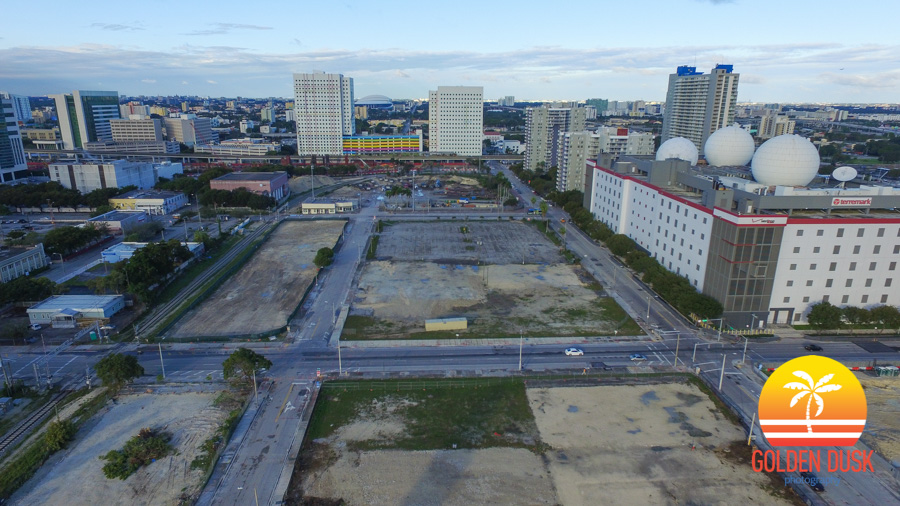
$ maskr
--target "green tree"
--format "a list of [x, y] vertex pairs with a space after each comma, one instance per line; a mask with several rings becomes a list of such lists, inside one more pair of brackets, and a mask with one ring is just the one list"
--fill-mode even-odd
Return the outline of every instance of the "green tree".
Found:
[[872, 320], [878, 322], [879, 322], [887, 328], [900, 328], [900, 312], [896, 307], [892, 306], [883, 305], [871, 309], [870, 311]]
[[22, 276], [5, 283], [0, 283], [0, 304], [12, 302], [18, 302], [39, 301], [51, 296], [57, 289], [57, 284], [47, 278], [39, 277], [30, 277]]
[[867, 309], [854, 306], [846, 306], [841, 309], [844, 319], [851, 324], [867, 324], [872, 318], [871, 312]]
[[318, 250], [316, 255], [314, 259], [314, 263], [317, 267], [321, 268], [325, 267], [329, 265], [333, 262], [334, 256], [334, 252], [331, 248], [323, 247]]
[[75, 424], [68, 420], [62, 420], [60, 421], [54, 421], [49, 424], [44, 435], [44, 443], [46, 448], [51, 452], [55, 452], [64, 448], [74, 437], [76, 430]]
[[839, 328], [842, 322], [842, 312], [840, 308], [828, 302], [820, 302], [822, 303], [813, 304], [807, 319], [810, 325], [821, 330], [834, 329]]
[[139, 435], [129, 439], [121, 450], [112, 450], [99, 458], [108, 462], [103, 467], [104, 475], [109, 479], [117, 478], [124, 480], [139, 468], [165, 456], [172, 452], [173, 448], [169, 443], [172, 435], [166, 432], [145, 428], [140, 431]]
[[252, 377], [254, 373], [272, 366], [272, 362], [263, 356], [247, 348], [239, 348], [223, 362], [223, 372], [224, 378], [237, 383], [247, 383]]
[[94, 368], [98, 376], [111, 391], [118, 391], [123, 385], [144, 374], [144, 368], [139, 365], [135, 356], [116, 353], [106, 356], [95, 364]]

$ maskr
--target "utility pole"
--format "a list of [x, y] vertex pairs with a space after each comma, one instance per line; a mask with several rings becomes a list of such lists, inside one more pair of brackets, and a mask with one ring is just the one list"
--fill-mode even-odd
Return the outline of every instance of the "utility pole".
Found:
[[336, 323], [336, 311], [335, 304], [336, 303], [332, 302], [332, 324], [335, 325]]
[[648, 294], [647, 299], [647, 312], [646, 319], [649, 323], [650, 313], [650, 304], [651, 298]]
[[725, 368], [725, 364], [727, 356], [728, 355], [723, 355], [722, 369], [721, 369], [719, 385], [718, 386], [719, 391], [721, 392], [724, 378]]
[[745, 335], [745, 345], [743, 351], [742, 364], [746, 363], [745, 362], [747, 350], [749, 340]]
[[36, 363], [32, 363], [33, 367], [35, 376], [36, 384], [36, 388], [40, 388], [40, 381], [39, 376], [38, 367]]
[[338, 343], [338, 352], [339, 372], [339, 377], [342, 376], [342, 368], [341, 349], [341, 345], [339, 340]]
[[90, 371], [89, 367], [86, 367], [86, 384], [89, 390], [90, 388], [91, 390], [91, 378]]
[[756, 412], [754, 411], [752, 420], [750, 426], [748, 437], [747, 445], [750, 446], [753, 438], [753, 433], [756, 416]]
[[166, 377], [163, 358], [161, 347], [161, 343], [158, 343], [159, 355], [161, 363], [161, 366], [163, 379], [164, 381]]
[[697, 346], [702, 343], [695, 343], [694, 346], [692, 356], [692, 362], [695, 362], [696, 360], [696, 354]]
[[519, 358], [519, 363], [518, 370], [521, 371], [522, 369], [522, 359], [523, 339], [523, 334], [520, 330], [520, 337]]
[[9, 371], [8, 370], [8, 364], [5, 366], [3, 362], [2, 355], [0, 355], [0, 369], [2, 369], [4, 376], [5, 382], [9, 387], [12, 391], [13, 386]]
[[255, 367], [252, 371], [252, 376], [254, 388], [255, 398], [256, 404], [258, 408], [259, 406], [259, 401], [257, 383], [256, 384]]
[[677, 367], [678, 358], [678, 354], [680, 343], [680, 333], [681, 332], [677, 333], [675, 355], [674, 366]]
[[314, 178], [314, 166], [311, 162], [310, 166], [311, 178], [311, 185], [312, 197], [313, 201], [315, 199]]

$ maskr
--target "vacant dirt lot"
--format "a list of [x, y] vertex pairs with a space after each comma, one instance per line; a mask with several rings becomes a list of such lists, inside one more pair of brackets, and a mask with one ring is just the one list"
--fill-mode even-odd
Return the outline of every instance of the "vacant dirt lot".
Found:
[[351, 312], [355, 316], [345, 328], [344, 338], [371, 338], [400, 337], [407, 333], [424, 331], [424, 321], [431, 318], [468, 317], [469, 329], [459, 333], [510, 335], [517, 334], [521, 330], [531, 336], [582, 335], [601, 335], [611, 332], [621, 322], [611, 321], [601, 303], [606, 301], [589, 288], [588, 279], [579, 269], [566, 265], [499, 265], [483, 266], [413, 262], [372, 261], [365, 267]]
[[487, 264], [558, 263], [562, 261], [558, 248], [544, 237], [536, 228], [519, 222], [499, 221], [478, 222], [474, 221], [455, 220], [434, 222], [397, 223], [383, 228], [376, 253], [378, 260], [416, 261], [429, 261], [439, 263]]
[[[74, 443], [67, 449], [54, 455], [41, 469], [12, 499], [13, 504], [55, 504], [78, 505], [118, 504], [141, 505], [173, 505], [199, 492], [204, 474], [203, 470], [190, 470], [190, 463], [197, 456], [200, 445], [211, 436], [226, 417], [226, 412], [213, 406], [214, 394], [183, 393], [155, 395], [145, 394], [120, 396], [117, 404], [111, 405], [95, 417], [93, 421], [79, 432]], [[118, 450], [143, 427], [159, 427], [173, 434], [172, 444], [176, 450], [173, 454], [140, 469], [126, 480], [108, 479], [102, 473], [103, 461], [98, 458], [111, 450]]]
[[328, 176], [317, 175], [315, 176], [303, 176], [291, 178], [288, 183], [292, 193], [300, 193], [308, 191], [313, 187], [318, 188], [334, 184], [335, 180]]
[[889, 461], [900, 460], [900, 421], [896, 415], [900, 410], [900, 378], [894, 377], [876, 377], [863, 373], [856, 373], [865, 391], [868, 408], [866, 429], [861, 437], [862, 441], [878, 452], [883, 457]]
[[545, 388], [526, 390], [545, 451], [543, 456], [525, 449], [439, 450], [415, 451], [385, 450], [347, 450], [359, 441], [388, 447], [391, 440], [405, 433], [404, 419], [395, 415], [396, 393], [376, 411], [369, 410], [314, 446], [319, 453], [312, 459], [321, 465], [303, 472], [302, 487], [305, 498], [342, 499], [349, 505], [374, 504], [465, 505], [472, 504], [553, 504], [576, 505], [617, 504], [785, 504], [764, 489], [769, 479], [752, 471], [752, 467], [731, 463], [725, 456], [729, 444], [744, 437], [743, 432], [721, 416], [706, 396], [693, 386], [682, 384], [661, 385]]
[[169, 334], [176, 337], [184, 337], [218, 335], [243, 335], [264, 332], [283, 326], [300, 301], [309, 283], [313, 281], [316, 271], [313, 261], [317, 251], [323, 247], [333, 247], [340, 236], [344, 221], [284, 221], [247, 263], [197, 308], [185, 315]]
[[568, 505], [597, 504], [600, 497], [605, 504], [779, 504], [779, 500], [762, 489], [769, 481], [747, 466], [736, 466], [724, 460], [723, 451], [733, 441], [745, 438], [744, 433], [721, 415], [708, 398], [696, 387], [685, 384], [650, 385], [573, 388], [529, 389], [528, 394], [543, 442], [553, 447], [548, 453], [550, 471], [560, 503]]

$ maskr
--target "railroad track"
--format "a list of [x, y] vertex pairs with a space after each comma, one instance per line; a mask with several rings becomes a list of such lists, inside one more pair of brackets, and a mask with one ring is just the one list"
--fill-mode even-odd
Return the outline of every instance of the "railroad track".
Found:
[[155, 309], [151, 315], [142, 322], [137, 333], [137, 337], [146, 337], [152, 334], [161, 323], [169, 317], [170, 313], [179, 307], [201, 287], [232, 261], [240, 255], [272, 225], [267, 223], [244, 237], [238, 244], [233, 247], [218, 260], [199, 275], [171, 300]]
[[0, 442], [0, 454], [4, 453], [6, 449], [10, 447], [16, 440], [43, 420], [53, 409], [68, 393], [66, 390], [58, 393], [48, 402], [43, 406], [34, 412], [26, 419], [19, 423], [10, 433], [6, 434]]

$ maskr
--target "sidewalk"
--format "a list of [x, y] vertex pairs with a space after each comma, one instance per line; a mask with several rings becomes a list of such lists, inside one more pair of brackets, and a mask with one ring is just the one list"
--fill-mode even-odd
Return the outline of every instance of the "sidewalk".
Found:
[[[520, 344], [520, 338], [512, 337], [508, 338], [463, 339], [403, 340], [352, 341], [341, 340], [341, 348], [380, 348], [403, 347], [476, 346], [511, 346]], [[644, 341], [648, 338], [645, 334], [635, 336], [599, 336], [577, 337], [524, 337], [524, 343], [529, 345], [542, 344], [546, 345], [555, 344], [565, 345], [572, 344], [594, 344], [639, 341]]]

